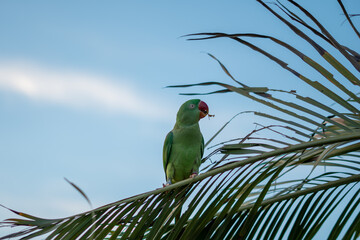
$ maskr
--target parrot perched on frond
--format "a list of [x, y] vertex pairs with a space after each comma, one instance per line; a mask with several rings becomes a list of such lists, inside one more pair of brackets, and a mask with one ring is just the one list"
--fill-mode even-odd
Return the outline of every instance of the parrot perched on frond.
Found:
[[198, 123], [200, 119], [206, 116], [209, 111], [207, 104], [199, 99], [193, 99], [185, 102], [180, 108], [177, 114], [175, 126], [167, 135], [163, 147], [163, 163], [166, 179], [166, 185], [168, 185], [186, 179], [190, 177], [194, 177], [198, 174], [204, 150], [204, 140]]

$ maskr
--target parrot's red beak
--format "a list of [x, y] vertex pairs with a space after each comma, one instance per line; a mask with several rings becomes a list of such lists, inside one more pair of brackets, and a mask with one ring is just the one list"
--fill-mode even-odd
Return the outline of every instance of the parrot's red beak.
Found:
[[199, 111], [200, 109], [200, 119], [205, 117], [208, 114], [209, 110], [209, 109], [206, 103], [202, 101], [201, 100], [198, 106]]

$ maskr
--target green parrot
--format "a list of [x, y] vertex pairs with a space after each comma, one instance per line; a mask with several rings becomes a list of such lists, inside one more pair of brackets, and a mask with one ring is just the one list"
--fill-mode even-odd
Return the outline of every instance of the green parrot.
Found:
[[176, 122], [174, 128], [167, 134], [163, 148], [163, 163], [166, 179], [166, 185], [168, 185], [186, 179], [190, 177], [194, 177], [198, 174], [204, 150], [204, 140], [198, 123], [200, 119], [206, 116], [209, 110], [207, 104], [199, 99], [193, 99], [185, 102], [180, 108], [177, 114]]

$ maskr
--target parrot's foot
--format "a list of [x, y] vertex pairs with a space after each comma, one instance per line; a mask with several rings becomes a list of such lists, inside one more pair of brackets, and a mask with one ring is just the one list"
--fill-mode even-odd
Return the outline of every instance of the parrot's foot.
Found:
[[168, 186], [172, 184], [171, 180], [168, 180], [164, 185], [163, 183], [163, 187], [164, 187]]
[[190, 175], [189, 178], [193, 178], [197, 176], [199, 174], [196, 173], [194, 173]]

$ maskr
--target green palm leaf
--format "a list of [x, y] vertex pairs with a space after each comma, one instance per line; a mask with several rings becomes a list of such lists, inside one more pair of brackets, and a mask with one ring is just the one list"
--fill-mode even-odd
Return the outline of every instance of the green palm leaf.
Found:
[[[278, 115], [261, 112], [247, 112], [242, 114], [255, 114], [277, 123], [273, 125], [262, 126], [247, 135], [212, 146], [216, 149], [208, 156], [203, 159], [202, 173], [195, 178], [182, 181], [163, 188], [144, 193], [103, 206], [91, 211], [60, 219], [45, 219], [10, 210], [23, 218], [3, 220], [0, 224], [4, 226], [22, 226], [27, 228], [11, 235], [0, 238], [17, 237], [28, 239], [38, 236], [44, 236], [49, 239], [314, 239], [320, 231], [330, 239], [357, 239], [360, 233], [360, 173], [360, 129], [359, 108], [360, 100], [356, 91], [360, 83], [358, 72], [360, 71], [359, 54], [350, 48], [339, 44], [318, 20], [309, 12], [294, 1], [289, 0], [287, 4], [279, 2], [273, 5], [276, 11], [263, 1], [258, 2], [301, 38], [305, 40], [318, 54], [330, 64], [331, 68], [323, 66], [286, 42], [268, 35], [243, 33], [230, 34], [222, 33], [201, 33], [188, 35], [193, 40], [227, 38], [248, 47], [261, 54], [290, 72], [331, 101], [334, 105], [330, 106], [318, 100], [320, 96], [302, 96], [293, 91], [277, 90], [265, 87], [252, 87], [244, 84], [235, 78], [220, 60], [209, 54], [219, 65], [234, 85], [221, 82], [206, 82], [194, 84], [180, 85], [169, 87], [218, 86], [218, 90], [206, 93], [185, 93], [190, 95], [195, 94], [223, 94], [232, 92], [251, 99], [278, 112]], [[250, 42], [254, 37], [272, 41], [277, 45], [288, 50], [314, 70], [318, 72], [326, 83], [322, 83], [312, 80], [289, 66], [285, 61]], [[344, 56], [344, 62], [335, 59], [327, 50], [315, 41], [316, 37], [325, 40], [330, 46]], [[359, 34], [342, 2], [338, 0], [340, 8], [345, 15], [355, 33]], [[231, 120], [207, 142], [207, 146]], [[349, 64], [356, 70], [356, 74], [344, 66]], [[300, 28], [308, 29], [314, 35], [307, 35]], [[294, 11], [299, 11], [306, 19], [302, 18]], [[271, 137], [267, 136], [265, 131], [272, 131]], [[335, 80], [335, 73], [342, 76]], [[209, 163], [209, 157], [217, 159]], [[320, 167], [328, 171], [318, 171]]]

